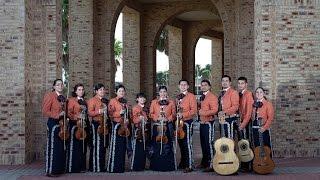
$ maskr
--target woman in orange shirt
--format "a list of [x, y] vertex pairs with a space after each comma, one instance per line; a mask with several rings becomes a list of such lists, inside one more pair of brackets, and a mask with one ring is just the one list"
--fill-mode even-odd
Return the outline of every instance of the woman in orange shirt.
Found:
[[[274, 117], [274, 111], [272, 103], [266, 99], [265, 95], [265, 91], [262, 87], [258, 87], [255, 92], [255, 97], [256, 99], [253, 105], [253, 117], [255, 117], [253, 122], [252, 131], [253, 129], [253, 134], [254, 146], [256, 147], [260, 145], [259, 138], [259, 132], [262, 133], [263, 139], [263, 143], [271, 148], [271, 143], [270, 134], [269, 130]], [[259, 127], [259, 123], [258, 121], [262, 122], [261, 123], [261, 127]]]
[[131, 164], [131, 170], [136, 171], [142, 171], [145, 169], [146, 159], [146, 150], [148, 146], [148, 143], [149, 139], [147, 134], [146, 134], [148, 130], [147, 126], [148, 120], [147, 113], [148, 115], [148, 110], [146, 106], [145, 105], [146, 101], [146, 97], [144, 93], [138, 93], [136, 97], [136, 101], [137, 103], [132, 109], [132, 118], [134, 126], [134, 128], [133, 133], [134, 131], [132, 142], [133, 152]]
[[101, 172], [105, 171], [106, 153], [106, 149], [108, 145], [109, 141], [108, 124], [107, 107], [107, 103], [108, 103], [106, 98], [104, 98], [105, 94], [105, 88], [103, 84], [99, 83], [94, 86], [95, 96], [91, 98], [88, 102], [88, 113], [92, 120], [91, 128], [92, 134], [92, 139], [90, 149], [89, 170], [93, 172]]
[[127, 144], [128, 146], [129, 141], [130, 131], [128, 127], [129, 123], [129, 116], [127, 100], [125, 99], [126, 91], [125, 87], [122, 85], [116, 86], [116, 93], [117, 97], [111, 99], [108, 108], [109, 115], [111, 119], [112, 124], [111, 141], [110, 140], [109, 156], [107, 170], [112, 173], [123, 173], [125, 170], [125, 156], [128, 149]]
[[[157, 171], [172, 171], [177, 169], [176, 160], [174, 152], [174, 148], [173, 143], [174, 139], [173, 135], [174, 135], [173, 123], [172, 122], [175, 118], [175, 104], [173, 100], [168, 99], [167, 90], [166, 86], [159, 86], [159, 98], [155, 99], [151, 102], [150, 111], [150, 117], [153, 121], [152, 130], [151, 155], [150, 162], [150, 169]], [[161, 128], [163, 123], [163, 129]], [[163, 137], [161, 135], [163, 131]]]
[[[68, 161], [67, 172], [73, 173], [84, 172], [86, 169], [86, 160], [87, 144], [88, 130], [89, 124], [87, 116], [87, 104], [84, 99], [85, 93], [83, 84], [76, 84], [72, 93], [72, 97], [68, 99], [68, 116], [70, 120], [69, 122], [70, 140], [70, 145], [68, 151]], [[80, 135], [82, 134], [86, 134], [86, 137]]]
[[43, 114], [48, 117], [47, 126], [47, 135], [48, 139], [47, 139], [46, 162], [46, 175], [50, 177], [54, 177], [65, 172], [66, 152], [64, 146], [64, 142], [59, 136], [60, 128], [59, 121], [62, 120], [65, 113], [64, 106], [66, 103], [66, 98], [62, 94], [63, 89], [64, 87], [62, 79], [56, 79], [53, 83], [53, 88], [52, 92], [47, 93], [44, 97], [42, 109]]

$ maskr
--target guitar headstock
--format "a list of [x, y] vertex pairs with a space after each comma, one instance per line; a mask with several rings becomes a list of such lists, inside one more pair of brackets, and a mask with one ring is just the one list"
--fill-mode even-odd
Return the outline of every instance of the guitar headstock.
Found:
[[225, 124], [225, 114], [221, 115], [218, 115], [220, 125], [221, 124]]

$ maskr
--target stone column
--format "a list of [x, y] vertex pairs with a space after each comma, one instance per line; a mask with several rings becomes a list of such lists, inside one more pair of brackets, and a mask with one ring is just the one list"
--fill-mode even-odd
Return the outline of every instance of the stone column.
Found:
[[168, 31], [168, 35], [169, 55], [169, 73], [168, 92], [171, 98], [178, 94], [179, 90], [178, 89], [178, 83], [179, 81], [182, 77], [182, 29], [176, 27], [170, 26], [166, 26], [166, 27]]
[[92, 92], [93, 82], [93, 1], [89, 1], [69, 0], [69, 60], [70, 82], [70, 90], [76, 83], [83, 83], [87, 92]]
[[140, 92], [140, 13], [133, 9], [126, 7], [125, 6], [122, 12], [123, 14], [123, 83], [127, 90], [127, 97], [131, 105], [135, 104], [135, 100], [136, 94]]
[[212, 92], [213, 92], [217, 95], [218, 95], [221, 88], [221, 84], [222, 68], [222, 51], [223, 53], [222, 41], [224, 40], [216, 38], [212, 38], [211, 40], [212, 48], [212, 54], [211, 73], [211, 79], [210, 79], [212, 87]]

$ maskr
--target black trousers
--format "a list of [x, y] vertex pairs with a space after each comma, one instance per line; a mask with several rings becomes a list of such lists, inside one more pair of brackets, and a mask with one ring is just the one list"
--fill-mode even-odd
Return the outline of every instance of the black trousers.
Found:
[[[65, 173], [66, 163], [66, 153], [67, 147], [65, 150], [64, 147], [64, 142], [60, 138], [58, 135], [60, 130], [60, 126], [58, 120], [53, 119], [49, 118], [47, 122], [47, 139], [46, 160], [46, 173], [51, 174], [60, 174]], [[68, 146], [68, 142], [66, 142], [66, 147]]]
[[106, 147], [104, 147], [104, 136], [99, 134], [97, 131], [98, 129], [99, 124], [98, 122], [93, 120], [91, 125], [92, 133], [92, 138], [90, 148], [89, 168], [90, 171], [95, 172], [104, 172], [106, 169], [105, 163], [106, 161], [106, 149], [109, 143], [109, 136], [108, 134], [105, 138], [106, 140]]
[[[87, 143], [87, 138], [83, 141], [76, 138], [76, 132], [78, 129], [76, 125], [76, 122], [70, 121], [69, 124], [70, 140], [70, 144], [68, 150], [68, 160], [67, 164], [68, 164], [67, 168], [67, 172], [74, 173], [78, 173], [86, 170], [86, 163]], [[88, 137], [88, 132], [86, 128], [85, 131], [87, 133], [87, 137]]]
[[214, 121], [210, 121], [202, 124], [200, 124], [200, 139], [202, 154], [201, 164], [204, 168], [211, 167], [211, 162], [214, 155], [214, 150], [213, 146], [214, 140]]
[[183, 131], [184, 131], [186, 135], [185, 136], [183, 139], [179, 139], [178, 141], [180, 149], [181, 155], [181, 160], [179, 166], [181, 168], [193, 168], [193, 158], [192, 143], [193, 125], [193, 119], [184, 121]]
[[118, 132], [120, 128], [120, 123], [112, 122], [112, 127], [110, 145], [109, 152], [108, 157], [109, 155], [107, 168], [108, 172], [115, 173], [123, 173], [125, 170], [125, 159], [127, 148], [130, 138], [131, 137], [123, 137], [118, 135]]

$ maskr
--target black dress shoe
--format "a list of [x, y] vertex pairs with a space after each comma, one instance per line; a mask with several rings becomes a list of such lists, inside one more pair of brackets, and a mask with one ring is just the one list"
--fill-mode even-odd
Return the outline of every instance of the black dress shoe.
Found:
[[203, 172], [214, 172], [213, 168], [208, 167], [204, 169]]
[[186, 173], [187, 173], [194, 171], [190, 168], [185, 168], [183, 172]]
[[58, 177], [60, 175], [56, 174], [53, 174], [47, 173], [46, 176], [51, 177]]
[[204, 165], [200, 164], [196, 166], [197, 169], [201, 169], [206, 168]]

